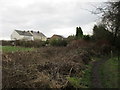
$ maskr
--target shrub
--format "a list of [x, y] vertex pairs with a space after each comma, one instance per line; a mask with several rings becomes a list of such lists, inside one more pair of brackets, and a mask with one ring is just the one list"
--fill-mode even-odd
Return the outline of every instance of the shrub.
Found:
[[2, 40], [2, 46], [9, 46], [7, 45], [12, 46], [12, 43], [15, 41], [6, 41]]
[[36, 47], [36, 48], [40, 47], [45, 46], [45, 41], [35, 40], [37, 41], [17, 41], [19, 40], [15, 41], [15, 45], [17, 46], [30, 47]]
[[74, 40], [75, 40], [76, 37], [73, 35], [71, 35], [67, 37], [67, 41], [70, 42]]
[[69, 43], [69, 47], [76, 48], [83, 47], [81, 48], [86, 47], [90, 46], [88, 42], [84, 40], [80, 39], [82, 40], [74, 40]]
[[67, 45], [67, 41], [65, 40], [58, 39], [54, 39], [50, 41], [50, 45], [55, 46], [66, 46]]
[[85, 35], [84, 34], [83, 39], [88, 41], [89, 39], [90, 41], [90, 36], [89, 35]]
[[109, 54], [112, 48], [110, 43], [106, 40], [100, 40], [96, 42], [95, 47], [95, 48], [99, 50], [99, 51], [102, 55]]

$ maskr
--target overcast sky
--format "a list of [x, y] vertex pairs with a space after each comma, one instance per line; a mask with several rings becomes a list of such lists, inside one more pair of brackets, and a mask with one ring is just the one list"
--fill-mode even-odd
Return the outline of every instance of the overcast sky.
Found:
[[29, 30], [38, 31], [38, 30], [44, 34], [48, 37], [50, 37], [54, 34], [62, 35], [65, 37], [72, 35], [76, 33], [76, 28], [77, 26], [81, 26], [82, 30], [83, 30], [84, 34], [92, 34], [92, 29], [94, 25], [98, 20], [100, 18], [96, 15], [90, 13], [92, 12], [88, 12], [95, 9], [93, 6], [97, 6], [103, 2], [104, 1], [108, 1], [106, 0], [65, 0], [0, 0], [0, 39], [10, 39], [10, 36], [15, 29], [28, 31]]

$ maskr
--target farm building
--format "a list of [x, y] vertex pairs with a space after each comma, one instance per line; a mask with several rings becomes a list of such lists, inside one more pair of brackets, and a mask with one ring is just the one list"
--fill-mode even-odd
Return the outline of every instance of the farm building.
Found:
[[47, 37], [42, 33], [38, 31], [39, 32], [33, 31], [26, 31], [14, 30], [14, 31], [11, 35], [11, 39], [14, 40], [37, 40], [46, 41], [47, 39]]

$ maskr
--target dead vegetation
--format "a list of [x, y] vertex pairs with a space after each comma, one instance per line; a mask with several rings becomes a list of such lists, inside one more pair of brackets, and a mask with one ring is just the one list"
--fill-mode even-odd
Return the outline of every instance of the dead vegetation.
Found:
[[86, 67], [85, 64], [87, 64], [91, 61], [89, 52], [83, 49], [78, 48], [62, 47], [42, 47], [34, 51], [21, 52], [11, 53], [3, 53], [2, 56], [2, 73], [3, 75], [2, 79], [3, 83], [3, 88], [63, 88], [67, 87], [68, 83], [68, 80], [65, 78], [68, 77], [76, 76], [81, 77], [82, 75], [82, 69], [83, 71]]

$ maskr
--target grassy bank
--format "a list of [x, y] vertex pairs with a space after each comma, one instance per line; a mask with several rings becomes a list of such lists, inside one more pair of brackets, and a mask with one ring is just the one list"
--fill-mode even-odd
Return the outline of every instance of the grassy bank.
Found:
[[118, 84], [119, 77], [118, 74], [119, 74], [118, 69], [118, 61], [117, 57], [113, 57], [115, 58], [111, 58], [108, 60], [103, 64], [101, 66], [99, 71], [102, 82], [102, 85], [106, 88], [118, 88], [119, 87]]
[[81, 77], [80, 78], [76, 77], [67, 77], [68, 80], [71, 85], [75, 88], [90, 88], [91, 86], [91, 73], [92, 65], [90, 64], [91, 65], [87, 65], [87, 68], [81, 72], [83, 73]]
[[23, 51], [31, 51], [35, 49], [31, 48], [27, 48], [23, 47], [9, 46], [0, 46], [2, 47], [2, 51], [5, 52], [10, 52]]

